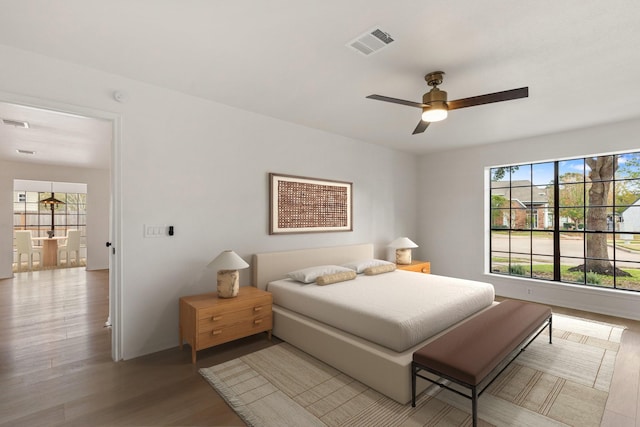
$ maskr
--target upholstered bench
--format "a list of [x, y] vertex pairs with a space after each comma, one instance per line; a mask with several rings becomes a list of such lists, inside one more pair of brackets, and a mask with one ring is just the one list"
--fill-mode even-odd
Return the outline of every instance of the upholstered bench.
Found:
[[[457, 326], [413, 353], [412, 370], [412, 406], [415, 406], [417, 376], [472, 400], [473, 427], [477, 425], [477, 399], [482, 393], [533, 340], [548, 326], [549, 330], [549, 343], [552, 343], [552, 313], [550, 308], [540, 304], [511, 300], [505, 300]], [[456, 390], [444, 383], [442, 378], [470, 389], [470, 395]], [[440, 378], [435, 380], [420, 374], [424, 370]]]

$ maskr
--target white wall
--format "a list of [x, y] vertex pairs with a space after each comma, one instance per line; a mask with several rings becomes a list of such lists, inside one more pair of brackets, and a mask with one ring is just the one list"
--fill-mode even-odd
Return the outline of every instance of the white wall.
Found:
[[48, 166], [17, 162], [0, 161], [0, 201], [0, 233], [0, 278], [12, 277], [13, 245], [13, 180], [17, 179], [43, 181], [80, 182], [87, 184], [87, 270], [105, 269], [109, 267], [108, 251], [105, 244], [109, 236], [109, 171], [105, 170]]
[[[178, 300], [180, 296], [215, 290], [215, 273], [204, 269], [206, 264], [222, 250], [233, 249], [249, 263], [254, 252], [374, 242], [378, 256], [385, 256], [385, 245], [399, 235], [415, 236], [417, 229], [417, 161], [414, 156], [299, 126], [67, 63], [1, 46], [0, 91], [114, 113], [121, 116], [121, 172], [122, 240], [116, 244], [123, 257], [122, 276], [123, 358], [129, 358], [178, 345]], [[353, 182], [354, 207], [353, 232], [268, 236], [268, 172], [297, 175]], [[165, 224], [175, 226], [175, 237], [143, 239], [143, 224]], [[120, 104], [110, 95], [117, 89], [126, 94], [127, 102]], [[241, 271], [241, 285], [248, 285], [251, 275], [249, 269]]]
[[508, 278], [485, 274], [485, 255], [487, 231], [485, 224], [485, 168], [489, 166], [541, 161], [619, 151], [639, 150], [640, 119], [620, 123], [526, 139], [428, 155], [421, 158], [419, 164], [419, 237], [420, 247], [417, 251], [420, 258], [431, 260], [432, 273], [492, 282], [498, 294], [509, 297], [531, 300], [625, 317], [640, 319], [640, 293], [613, 291], [513, 278]]

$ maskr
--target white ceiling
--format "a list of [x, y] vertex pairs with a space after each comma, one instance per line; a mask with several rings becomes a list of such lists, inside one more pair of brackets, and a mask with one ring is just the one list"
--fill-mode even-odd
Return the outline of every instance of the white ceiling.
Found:
[[[414, 153], [424, 153], [533, 136], [640, 117], [640, 2], [624, 0], [563, 0], [513, 1], [367, 0], [237, 0], [233, 1], [199, 0], [67, 0], [58, 3], [44, 0], [0, 1], [0, 43], [139, 80], [299, 124]], [[422, 77], [435, 69], [447, 72], [441, 87], [454, 100], [528, 85], [529, 98], [452, 111], [446, 121], [432, 124], [424, 134], [411, 136], [421, 110], [364, 98], [373, 93], [419, 102], [428, 88]], [[386, 48], [367, 58], [344, 45], [373, 26], [381, 28], [396, 40]]]
[[[22, 162], [89, 168], [108, 169], [110, 165], [110, 145], [112, 138], [112, 123], [108, 121], [7, 103], [0, 102], [0, 118], [25, 122], [29, 124], [29, 129], [4, 124], [0, 119], [0, 159]], [[34, 154], [20, 154], [16, 150], [25, 150], [34, 152]]]

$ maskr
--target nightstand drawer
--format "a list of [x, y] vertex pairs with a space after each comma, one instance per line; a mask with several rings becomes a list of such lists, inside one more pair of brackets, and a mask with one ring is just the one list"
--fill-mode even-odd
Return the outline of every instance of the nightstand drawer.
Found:
[[264, 302], [259, 304], [254, 304], [250, 306], [237, 309], [239, 307], [234, 307], [234, 311], [210, 309], [208, 310], [203, 310], [198, 321], [198, 329], [200, 333], [223, 327], [228, 325], [232, 325], [245, 320], [262, 316], [271, 312], [271, 304]]
[[223, 313], [243, 311], [256, 312], [265, 309], [266, 306], [270, 306], [272, 302], [272, 298], [270, 294], [268, 295], [252, 298], [240, 299], [234, 298], [222, 300], [222, 303], [214, 306], [200, 309], [198, 315], [200, 320], [219, 315]]
[[272, 330], [272, 314], [264, 316], [260, 316], [241, 320], [233, 324], [220, 324], [207, 331], [201, 329], [198, 338], [198, 348], [204, 348], [220, 344], [261, 332]]

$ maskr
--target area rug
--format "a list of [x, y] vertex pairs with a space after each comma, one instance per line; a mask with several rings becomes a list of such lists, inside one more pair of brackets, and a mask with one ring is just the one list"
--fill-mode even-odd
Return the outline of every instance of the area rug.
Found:
[[[471, 426], [471, 401], [434, 385], [418, 396], [415, 408], [397, 403], [285, 342], [268, 348], [200, 371], [203, 376], [249, 426], [367, 426]], [[479, 426], [599, 426], [605, 407], [623, 327], [554, 314], [552, 346], [548, 344], [548, 334], [542, 333], [479, 398]]]

